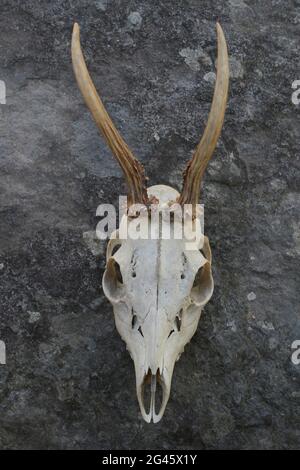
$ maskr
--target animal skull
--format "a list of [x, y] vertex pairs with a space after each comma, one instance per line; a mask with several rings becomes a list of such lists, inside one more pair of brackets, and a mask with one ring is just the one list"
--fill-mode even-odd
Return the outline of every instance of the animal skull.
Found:
[[[222, 127], [227, 100], [229, 74], [226, 42], [221, 27], [217, 23], [218, 45], [217, 76], [212, 106], [204, 134], [185, 170], [183, 188], [180, 194], [170, 186], [158, 185], [146, 189], [146, 180], [142, 165], [137, 161], [116, 129], [96, 91], [85, 64], [80, 45], [79, 27], [75, 23], [72, 38], [72, 59], [75, 76], [86, 103], [123, 171], [128, 184], [129, 211], [121, 220], [119, 230], [113, 233], [107, 247], [106, 268], [103, 278], [103, 291], [113, 306], [117, 330], [125, 342], [133, 360], [135, 368], [137, 396], [143, 418], [148, 422], [159, 422], [163, 415], [169, 398], [174, 365], [196, 330], [202, 309], [209, 300], [213, 292], [213, 282], [211, 270], [211, 252], [208, 238], [203, 235], [197, 239], [192, 249], [187, 249], [187, 242], [191, 240], [186, 231], [180, 239], [173, 237], [164, 240], [161, 233], [161, 218], [150, 217], [149, 209], [154, 206], [159, 213], [176, 202], [182, 207], [189, 203], [192, 208], [192, 226], [199, 217], [195, 209], [199, 199], [199, 191], [204, 172], [216, 145]], [[122, 236], [124, 225], [130, 226], [137, 222], [129, 210], [136, 204], [142, 204], [147, 208], [146, 213], [139, 215], [148, 219], [150, 233], [157, 235], [150, 238], [138, 239]], [[183, 218], [173, 218], [171, 224], [172, 228], [183, 223]], [[145, 397], [147, 388], [150, 389], [148, 412]]]

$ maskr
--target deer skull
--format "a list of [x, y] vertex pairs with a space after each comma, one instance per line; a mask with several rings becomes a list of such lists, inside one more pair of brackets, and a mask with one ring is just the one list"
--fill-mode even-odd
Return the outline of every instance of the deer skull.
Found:
[[[146, 188], [146, 180], [142, 165], [137, 161], [116, 129], [96, 91], [85, 64], [80, 45], [79, 27], [75, 23], [72, 40], [72, 59], [75, 76], [86, 103], [123, 171], [128, 184], [129, 212], [122, 217], [119, 230], [113, 233], [107, 247], [106, 269], [103, 278], [103, 289], [106, 296], [113, 305], [116, 327], [127, 346], [135, 366], [137, 396], [143, 418], [148, 422], [158, 422], [162, 417], [169, 398], [173, 371], [175, 363], [194, 334], [203, 308], [213, 294], [213, 282], [211, 270], [211, 252], [208, 238], [203, 235], [196, 240], [192, 249], [187, 249], [187, 242], [191, 240], [186, 234], [179, 239], [174, 237], [164, 239], [161, 234], [161, 218], [151, 218], [148, 209], [154, 205], [158, 213], [176, 202], [181, 208], [187, 204], [192, 206], [192, 224], [196, 222], [199, 216], [194, 209], [198, 203], [200, 186], [206, 167], [212, 155], [222, 128], [227, 100], [229, 74], [226, 42], [221, 27], [217, 23], [218, 45], [217, 76], [213, 100], [206, 128], [202, 138], [184, 172], [183, 190], [180, 194], [173, 188], [162, 185]], [[121, 236], [123, 225], [129, 226], [136, 222], [129, 210], [136, 204], [143, 205], [147, 211], [141, 216], [147, 218], [151, 232], [155, 237], [139, 239]], [[174, 218], [171, 223], [172, 228], [183, 223], [182, 218]], [[146, 393], [149, 389], [149, 406], [146, 406]]]

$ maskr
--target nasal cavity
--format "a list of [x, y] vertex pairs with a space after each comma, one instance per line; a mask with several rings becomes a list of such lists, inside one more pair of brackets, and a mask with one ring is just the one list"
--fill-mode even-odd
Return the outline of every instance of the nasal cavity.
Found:
[[142, 386], [142, 392], [143, 404], [147, 414], [150, 413], [153, 415], [153, 410], [155, 414], [160, 411], [163, 401], [163, 394], [162, 381], [160, 375], [159, 370], [157, 370], [156, 374], [152, 374], [150, 368], [145, 376]]

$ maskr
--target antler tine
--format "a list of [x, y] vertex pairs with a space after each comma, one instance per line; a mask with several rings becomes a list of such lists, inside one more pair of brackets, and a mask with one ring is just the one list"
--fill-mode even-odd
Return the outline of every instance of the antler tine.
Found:
[[213, 99], [207, 125], [201, 140], [196, 149], [191, 160], [188, 164], [184, 173], [184, 180], [182, 192], [178, 200], [179, 204], [197, 204], [199, 200], [200, 186], [205, 170], [214, 150], [222, 128], [227, 101], [229, 78], [229, 71], [228, 56], [226, 42], [221, 25], [217, 23], [218, 48], [217, 71], [217, 75]]
[[97, 92], [87, 69], [80, 45], [80, 32], [79, 25], [75, 23], [73, 29], [71, 51], [72, 49], [72, 60], [75, 76], [80, 90], [87, 106], [90, 110], [97, 126], [103, 134], [107, 143], [118, 161], [124, 173], [129, 189], [129, 204], [138, 203], [148, 204], [148, 199], [143, 166], [136, 159], [114, 125], [103, 104]]

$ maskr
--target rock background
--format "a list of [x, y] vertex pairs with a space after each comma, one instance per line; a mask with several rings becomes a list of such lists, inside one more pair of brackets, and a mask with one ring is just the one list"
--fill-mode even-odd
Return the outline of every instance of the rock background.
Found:
[[[291, 102], [293, 80], [300, 79], [299, 62], [300, 0], [175, 0], [52, 0], [2, 0], [0, 20], [0, 78], [7, 86], [6, 104], [0, 104], [1, 223], [0, 228], [0, 337], [7, 346], [7, 366], [0, 365], [0, 447], [8, 449], [126, 449], [251, 449], [300, 448], [300, 366], [293, 365], [291, 343], [300, 337], [299, 305], [300, 209], [299, 180], [299, 107]], [[90, 71], [108, 109], [130, 146], [146, 167], [151, 184], [164, 183], [180, 187], [182, 171], [204, 129], [213, 93], [216, 51], [215, 20], [220, 19], [229, 45], [231, 68], [230, 96], [222, 137], [206, 174], [202, 195], [205, 206], [206, 231], [211, 241], [214, 259], [215, 292], [200, 321], [197, 333], [176, 366], [171, 397], [162, 423], [148, 425], [141, 419], [135, 394], [133, 364], [115, 328], [112, 309], [100, 290], [105, 248], [92, 238], [96, 223], [95, 210], [100, 202], [117, 202], [118, 193], [126, 191], [120, 171], [96, 129], [77, 88], [71, 68], [70, 41], [73, 21], [80, 22], [83, 48]]]

